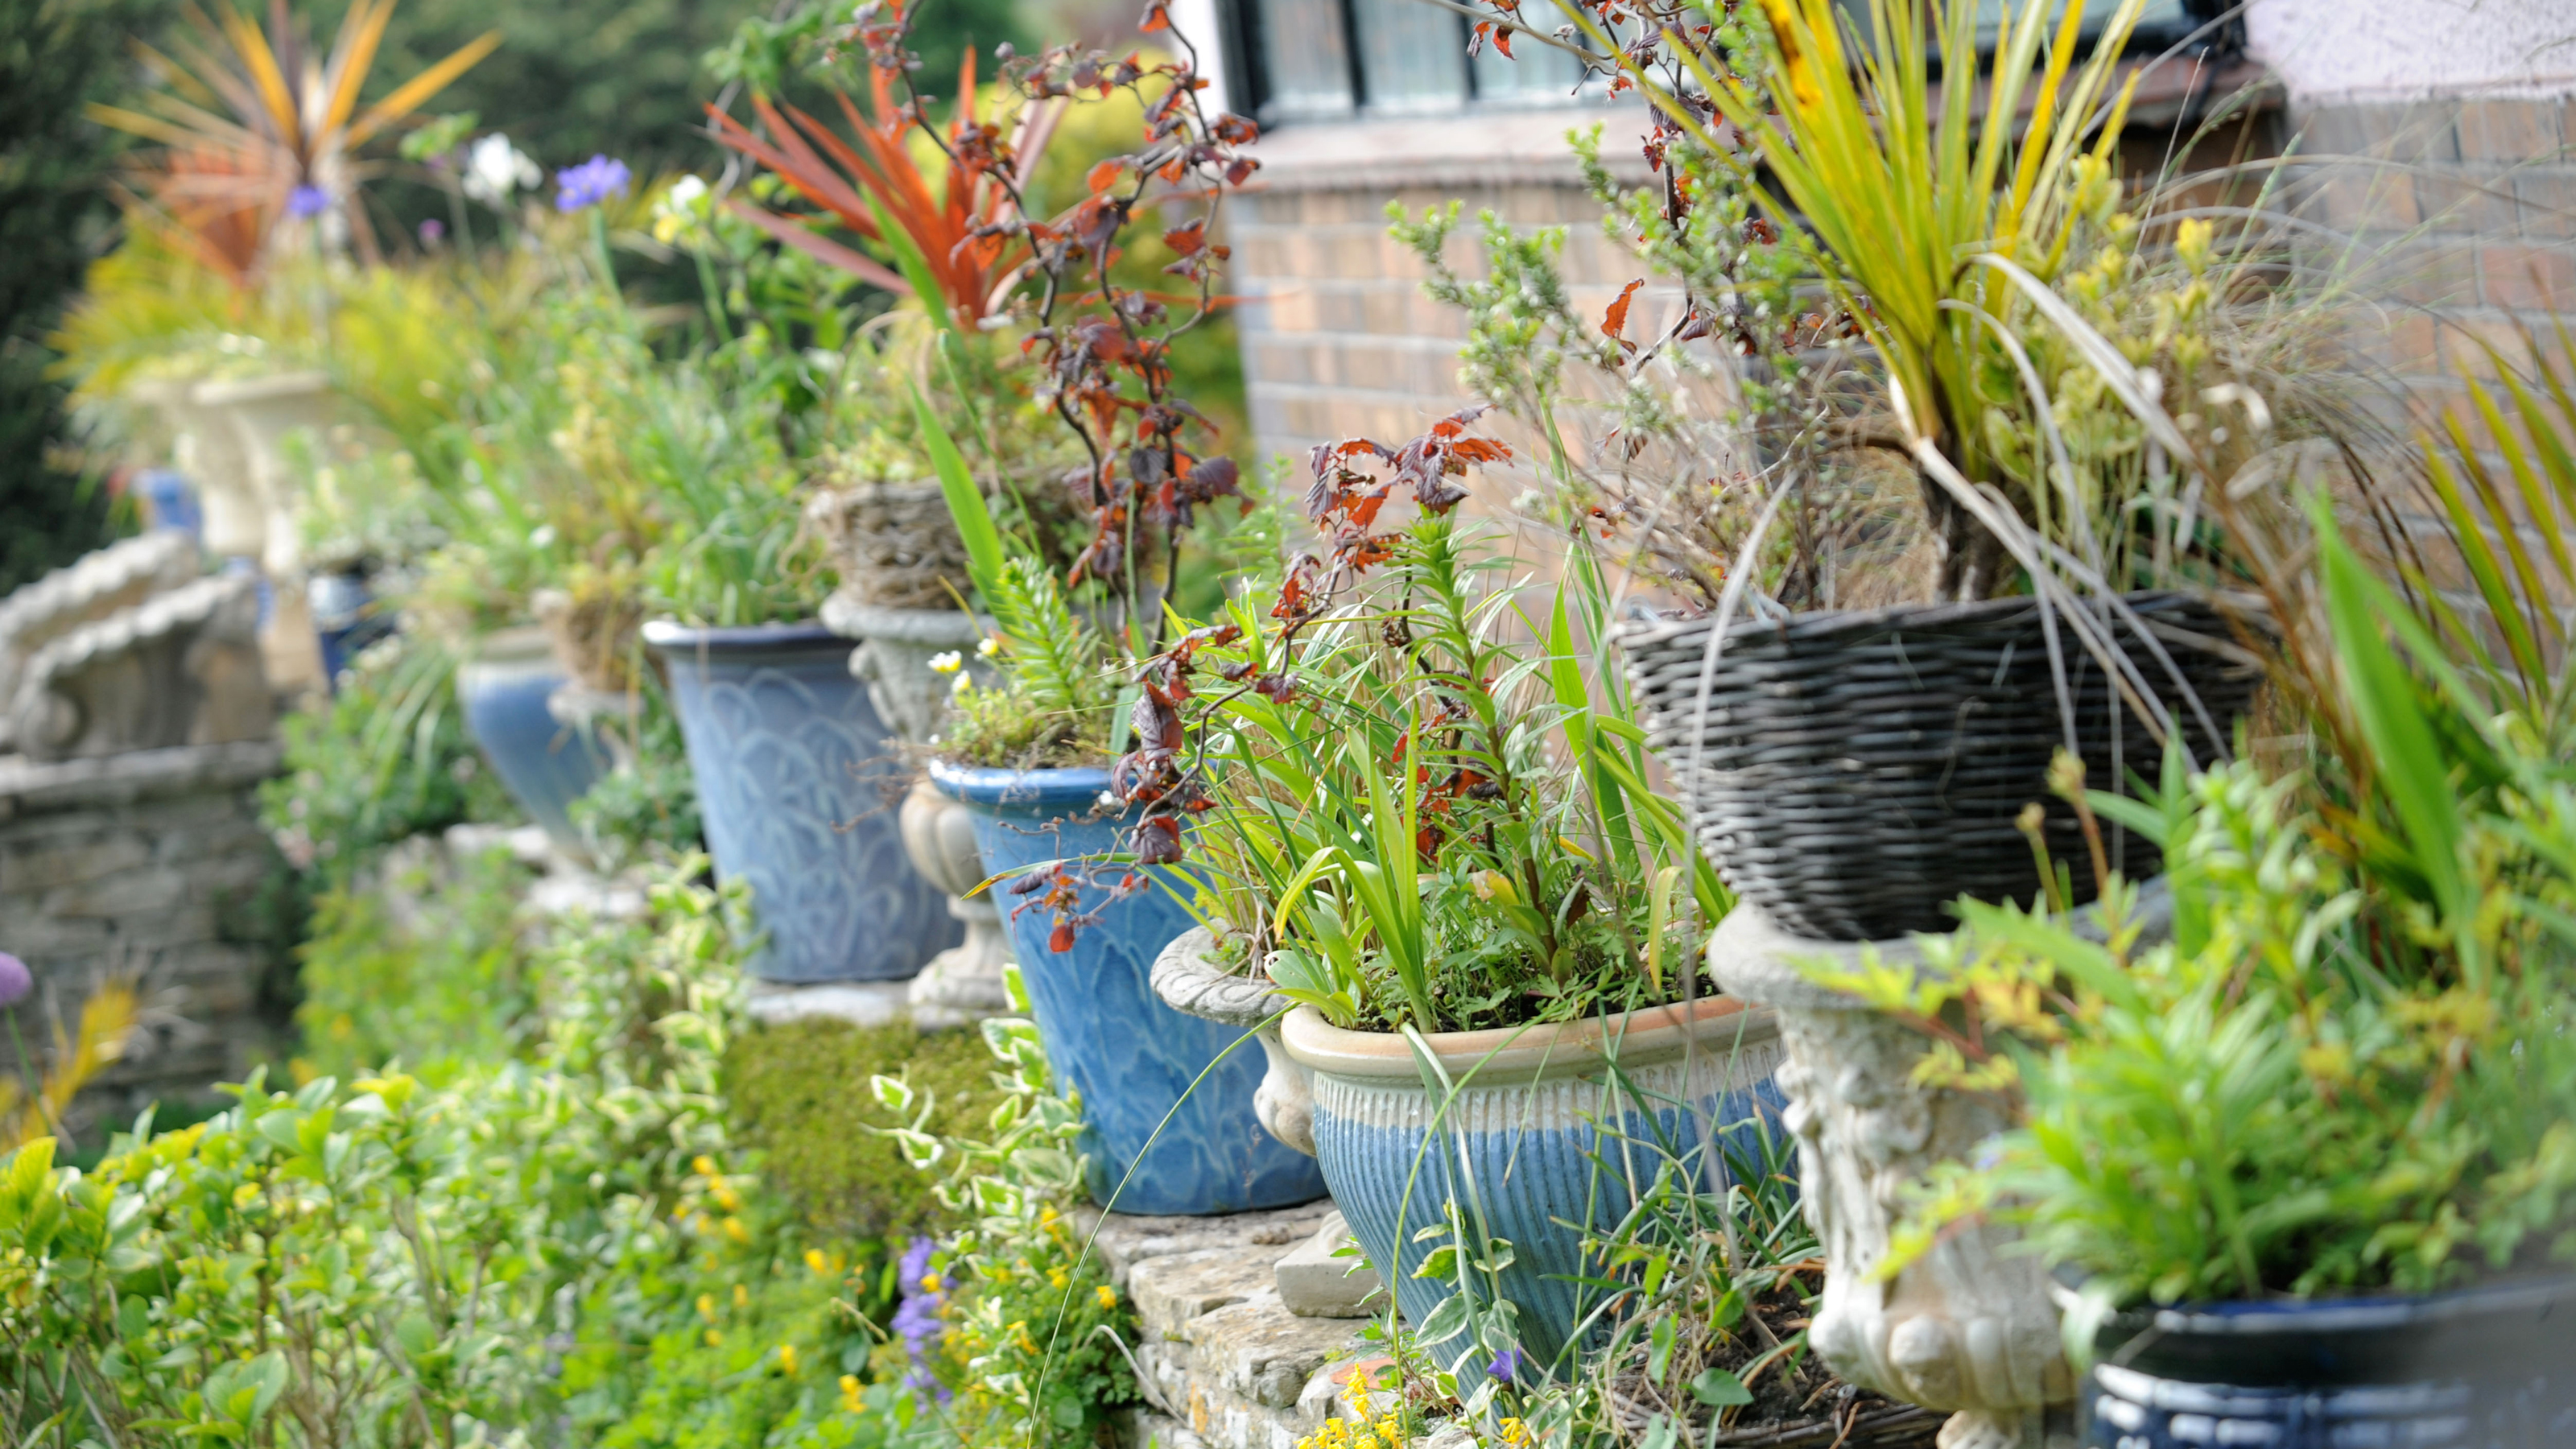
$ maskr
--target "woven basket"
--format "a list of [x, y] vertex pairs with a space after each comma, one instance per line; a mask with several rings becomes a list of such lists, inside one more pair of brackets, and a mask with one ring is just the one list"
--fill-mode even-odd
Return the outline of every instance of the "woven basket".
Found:
[[[1741, 621], [1731, 626], [1711, 673], [1704, 716], [1697, 707], [1711, 620], [1627, 624], [1618, 634], [1637, 695], [1649, 714], [1650, 740], [1695, 819], [1702, 846], [1730, 886], [1791, 932], [1813, 939], [1872, 940], [1954, 928], [1957, 898], [2030, 902], [2041, 888], [2029, 843], [2015, 822], [2028, 803], [2044, 803], [2049, 851], [2069, 863], [2079, 902], [2095, 891], [2088, 852], [2073, 810], [2047, 793], [2046, 767], [2066, 736], [2039, 605], [2027, 597], [1977, 603], [1799, 615], [1785, 622]], [[2129, 623], [2111, 629], [2184, 731], [2191, 752], [2205, 762], [2232, 747], [2232, 722], [2247, 712], [2262, 669], [2211, 606], [2179, 594], [2147, 593], [2128, 596], [2218, 728], [2215, 739]], [[2075, 712], [2076, 741], [2093, 789], [2125, 789], [2131, 773], [2154, 779], [2162, 751], [2063, 623], [2057, 631]], [[2154, 848], [2103, 821], [2112, 864], [2133, 881], [2156, 871]]]
[[844, 593], [860, 604], [902, 609], [952, 609], [970, 590], [966, 550], [937, 483], [896, 484], [872, 483], [818, 489], [808, 501], [804, 514], [830, 551]]

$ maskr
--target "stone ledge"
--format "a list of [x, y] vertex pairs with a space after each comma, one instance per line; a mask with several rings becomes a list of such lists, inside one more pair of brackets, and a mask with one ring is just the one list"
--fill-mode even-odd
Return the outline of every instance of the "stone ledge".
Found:
[[277, 774], [284, 749], [278, 742], [262, 740], [212, 745], [182, 746], [47, 763], [35, 763], [20, 756], [0, 756], [0, 821], [30, 815], [127, 804], [146, 798], [246, 786]]
[[1274, 1281], [1277, 1262], [1313, 1237], [1332, 1211], [1329, 1199], [1294, 1208], [1207, 1218], [1137, 1217], [1086, 1210], [1074, 1215], [1077, 1227], [1090, 1234], [1107, 1276], [1126, 1290], [1137, 1308], [1142, 1330], [1133, 1351], [1148, 1403], [1126, 1416], [1120, 1434], [1133, 1449], [1291, 1449], [1333, 1413], [1339, 1372], [1370, 1353], [1354, 1320], [1301, 1317], [1289, 1312]]

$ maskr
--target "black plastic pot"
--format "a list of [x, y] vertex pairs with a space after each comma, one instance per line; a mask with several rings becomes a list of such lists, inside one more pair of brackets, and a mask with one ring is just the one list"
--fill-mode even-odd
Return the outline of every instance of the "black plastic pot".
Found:
[[2557, 1449], [2576, 1444], [2576, 1277], [2561, 1276], [2421, 1297], [2219, 1304], [2118, 1314], [2096, 1332], [2098, 1360], [2083, 1384], [2084, 1444], [2093, 1449], [2180, 1449], [2214, 1445], [2264, 1446], [2268, 1449]]
[[[1873, 940], [1956, 927], [1950, 908], [1958, 898], [2031, 901], [2040, 885], [2031, 847], [2016, 819], [2034, 801], [2046, 808], [2044, 835], [2053, 856], [2071, 862], [2078, 903], [2094, 892], [2086, 845], [2073, 810], [2050, 796], [2046, 775], [2054, 751], [2067, 742], [2067, 710], [2091, 788], [2118, 789], [2132, 773], [2154, 779], [2162, 750], [2061, 617], [2053, 661], [2047, 619], [2033, 598], [1734, 622], [1712, 659], [1709, 619], [1628, 624], [1618, 634], [1655, 749], [1692, 808], [1701, 844], [1728, 884], [1790, 933], [1823, 940]], [[2233, 722], [2248, 710], [2262, 670], [2215, 608], [2179, 594], [2141, 592], [2124, 600], [2138, 621], [2111, 615], [2108, 627], [2202, 764], [2229, 751]], [[2135, 881], [2159, 866], [2151, 845], [2110, 828], [2111, 864]]]

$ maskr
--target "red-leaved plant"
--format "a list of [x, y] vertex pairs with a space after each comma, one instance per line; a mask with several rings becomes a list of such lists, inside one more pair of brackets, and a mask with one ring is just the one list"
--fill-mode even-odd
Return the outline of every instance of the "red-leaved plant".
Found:
[[[1071, 482], [1091, 510], [1092, 536], [1076, 557], [1069, 584], [1092, 582], [1128, 605], [1126, 651], [1145, 654], [1160, 640], [1161, 612], [1151, 600], [1171, 590], [1182, 538], [1201, 507], [1240, 493], [1237, 464], [1210, 452], [1217, 430], [1176, 390], [1169, 356], [1174, 340], [1210, 321], [1224, 301], [1216, 286], [1229, 249], [1215, 240], [1224, 198], [1257, 168], [1243, 150], [1258, 137], [1253, 121], [1206, 108], [1196, 46], [1173, 25], [1165, 0], [1150, 3], [1139, 26], [1176, 57], [1120, 56], [1063, 45], [1029, 57], [1004, 56], [1004, 74], [1031, 109], [1130, 90], [1144, 107], [1144, 146], [1091, 168], [1085, 198], [1050, 219], [1026, 212], [1023, 168], [1006, 139], [987, 126], [940, 130], [909, 79], [920, 63], [905, 44], [911, 17], [897, 0], [864, 6], [841, 38], [864, 50], [893, 109], [880, 108], [880, 121], [901, 114], [938, 142], [958, 175], [993, 188], [996, 203], [957, 247], [1001, 241], [1027, 248], [1033, 324], [1023, 346], [1038, 364], [1040, 397], [1081, 439], [1089, 463]], [[1156, 223], [1175, 259], [1165, 268], [1186, 290], [1162, 293], [1122, 282], [1114, 271], [1132, 226]]]

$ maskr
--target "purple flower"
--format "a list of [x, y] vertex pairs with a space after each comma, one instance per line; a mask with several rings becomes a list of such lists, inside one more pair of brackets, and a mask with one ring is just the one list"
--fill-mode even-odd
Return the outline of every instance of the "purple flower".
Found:
[[329, 195], [323, 188], [308, 184], [296, 186], [290, 193], [287, 203], [288, 214], [298, 219], [311, 219], [328, 209], [331, 203]]
[[930, 1261], [936, 1248], [932, 1238], [915, 1236], [897, 1262], [897, 1286], [901, 1299], [891, 1322], [892, 1331], [902, 1340], [913, 1365], [902, 1381], [908, 1388], [932, 1391], [943, 1404], [950, 1398], [950, 1391], [935, 1378], [926, 1359], [925, 1348], [944, 1331], [944, 1311], [948, 1300], [944, 1287], [932, 1287]]
[[556, 178], [558, 186], [557, 204], [559, 211], [569, 213], [602, 203], [611, 196], [623, 194], [631, 183], [631, 171], [624, 162], [596, 153], [588, 162], [558, 171]]
[[12, 954], [0, 951], [0, 1009], [10, 1008], [28, 997], [34, 987], [32, 973], [23, 961]]
[[1509, 1384], [1514, 1382], [1526, 1372], [1529, 1366], [1528, 1356], [1521, 1348], [1514, 1346], [1503, 1349], [1490, 1363], [1487, 1370], [1489, 1376], [1500, 1383]]
[[418, 234], [423, 246], [431, 246], [437, 244], [443, 237], [446, 229], [444, 223], [435, 217], [423, 220], [419, 225]]

